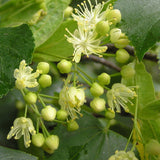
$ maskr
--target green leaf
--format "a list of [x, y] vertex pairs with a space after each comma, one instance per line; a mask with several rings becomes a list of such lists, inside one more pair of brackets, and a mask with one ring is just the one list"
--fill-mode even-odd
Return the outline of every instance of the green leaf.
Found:
[[60, 145], [58, 149], [54, 153], [54, 154], [49, 157], [45, 158], [48, 160], [53, 160], [51, 159], [58, 160], [105, 160], [115, 153], [116, 150], [124, 150], [125, 146], [127, 142], [127, 139], [120, 135], [114, 132], [109, 130], [107, 132], [107, 126], [104, 127], [97, 118], [93, 117], [90, 113], [84, 112], [83, 117], [78, 120], [77, 121], [79, 125], [79, 130], [73, 132], [69, 132], [67, 131], [65, 126], [58, 126], [55, 130], [53, 134], [57, 134], [59, 136], [60, 140]]
[[29, 154], [27, 154], [27, 153], [16, 150], [11, 149], [0, 146], [0, 159], [3, 160], [38, 160], [38, 158]]
[[[0, 14], [1, 20], [0, 27], [12, 27], [21, 25], [21, 24], [30, 22], [34, 17], [35, 19], [34, 15], [40, 11], [39, 13], [45, 12], [44, 11], [41, 7], [41, 3], [36, 3], [35, 1], [27, 0], [29, 1], [14, 0], [10, 0], [0, 7]], [[37, 22], [42, 16], [41, 15], [41, 14], [38, 15], [40, 16], [36, 17]]]
[[153, 46], [156, 42], [160, 40], [160, 13], [160, 1], [158, 0], [127, 0], [129, 1], [124, 0], [120, 0], [116, 2], [115, 7], [116, 8], [117, 8], [121, 11], [122, 15], [122, 22], [120, 27], [124, 33], [126, 33], [129, 39], [132, 43], [135, 48], [136, 52], [136, 54], [139, 60], [142, 60], [145, 53], [149, 48]]
[[72, 44], [69, 43], [64, 36], [67, 32], [66, 32], [65, 28], [68, 28], [72, 33], [75, 30], [76, 26], [76, 22], [72, 20], [70, 20], [63, 22], [61, 25], [51, 37], [43, 44], [37, 48], [34, 54], [34, 59], [37, 60], [55, 61], [58, 61], [62, 59], [66, 58], [73, 55], [73, 49]]
[[16, 68], [18, 68], [19, 64], [19, 62], [23, 59], [25, 59], [27, 63], [30, 63], [31, 61], [32, 54], [34, 47], [34, 40], [32, 37], [32, 33], [27, 25], [23, 25], [18, 27], [12, 28], [0, 28], [0, 73], [0, 97], [8, 92], [9, 90], [10, 89], [14, 87], [14, 82], [15, 80], [13, 76], [14, 70]]
[[70, 1], [71, 0], [46, 0], [47, 14], [45, 17], [36, 24], [32, 26], [31, 25], [31, 29], [34, 35], [35, 41], [36, 48], [42, 44], [55, 32], [62, 22], [63, 20], [63, 12], [65, 8], [69, 5]]
[[143, 119], [150, 120], [151, 119], [152, 120], [156, 119], [160, 117], [160, 100], [156, 100], [148, 104], [142, 109], [140, 113], [140, 117]]
[[[134, 77], [132, 79], [124, 78], [122, 79], [122, 83], [126, 84], [128, 87], [128, 83], [130, 86], [134, 86], [139, 87], [136, 90], [137, 95], [138, 109], [138, 114], [140, 114], [140, 112], [146, 105], [155, 100], [155, 93], [153, 85], [153, 83], [151, 75], [147, 72], [143, 63], [135, 62], [135, 64], [133, 63], [135, 71], [136, 72]], [[128, 105], [130, 112], [134, 114], [136, 105], [136, 98], [135, 98], [133, 103], [135, 104], [133, 105], [128, 104]]]

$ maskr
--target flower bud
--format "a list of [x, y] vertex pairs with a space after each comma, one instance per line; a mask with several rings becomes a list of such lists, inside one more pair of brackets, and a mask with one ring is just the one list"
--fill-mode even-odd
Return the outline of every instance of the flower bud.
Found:
[[93, 83], [90, 89], [90, 91], [93, 96], [98, 97], [104, 93], [104, 91], [103, 87], [96, 82], [94, 83]]
[[122, 48], [126, 47], [129, 43], [129, 41], [127, 37], [124, 33], [121, 32], [121, 29], [117, 28], [115, 28], [111, 30], [110, 33], [110, 39], [112, 43], [114, 43], [117, 48]]
[[121, 21], [121, 14], [120, 10], [116, 9], [112, 10], [108, 10], [106, 13], [106, 19], [110, 22], [111, 22], [115, 25]]
[[101, 21], [97, 23], [96, 26], [96, 32], [103, 36], [104, 36], [109, 32], [110, 28], [108, 21]]
[[58, 120], [59, 120], [63, 121], [67, 119], [68, 115], [66, 111], [61, 109], [62, 110], [57, 111], [57, 115], [56, 115]]
[[47, 74], [49, 71], [49, 64], [46, 62], [42, 62], [38, 63], [37, 69], [40, 71], [41, 71], [42, 74]]
[[46, 138], [45, 143], [46, 147], [54, 152], [54, 150], [58, 149], [59, 145], [59, 137], [56, 135], [50, 135], [50, 136]]
[[114, 118], [115, 118], [115, 112], [110, 109], [109, 109], [105, 111], [105, 117], [110, 120]]
[[105, 73], [103, 73], [98, 76], [98, 80], [101, 85], [108, 85], [110, 83], [110, 79], [111, 79], [109, 74]]
[[148, 153], [154, 155], [159, 155], [160, 153], [160, 144], [157, 140], [153, 139], [152, 139], [145, 145], [145, 149], [146, 153]]
[[70, 6], [68, 6], [64, 11], [64, 18], [68, 18], [72, 13], [73, 12], [73, 8]]
[[117, 49], [116, 56], [116, 61], [120, 63], [125, 63], [129, 60], [130, 56], [128, 52], [124, 49], [119, 49], [118, 51]]
[[29, 104], [35, 104], [37, 100], [37, 95], [36, 94], [32, 92], [28, 92], [24, 97], [26, 103]]
[[57, 67], [61, 73], [67, 73], [71, 72], [72, 63], [71, 62], [64, 59], [60, 61], [57, 65]]
[[37, 147], [42, 147], [44, 143], [45, 139], [42, 133], [38, 133], [34, 135], [32, 135], [32, 144], [36, 146]]
[[69, 122], [68, 120], [67, 126], [67, 130], [70, 131], [74, 131], [79, 129], [79, 127], [78, 123], [74, 120], [70, 120]]
[[51, 76], [47, 74], [42, 74], [44, 75], [41, 75], [38, 81], [41, 87], [44, 88], [51, 86], [52, 82], [52, 80]]
[[97, 97], [93, 99], [90, 103], [91, 108], [96, 112], [96, 113], [101, 112], [105, 110], [105, 100], [101, 98]]
[[25, 106], [23, 102], [19, 100], [16, 100], [16, 108], [20, 110], [23, 109], [24, 109]]
[[55, 119], [56, 115], [56, 109], [49, 105], [47, 106], [41, 110], [41, 114], [43, 119], [47, 121], [53, 121]]
[[135, 74], [135, 70], [132, 66], [128, 64], [129, 65], [124, 65], [121, 70], [120, 72], [123, 78], [132, 78]]

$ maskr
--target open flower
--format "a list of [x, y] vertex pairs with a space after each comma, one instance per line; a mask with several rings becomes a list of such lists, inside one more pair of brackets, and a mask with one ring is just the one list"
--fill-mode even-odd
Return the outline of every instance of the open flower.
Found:
[[113, 109], [113, 112], [116, 107], [117, 112], [121, 112], [120, 106], [121, 108], [122, 106], [127, 113], [129, 110], [127, 106], [127, 103], [130, 103], [132, 106], [133, 104], [130, 99], [132, 99], [137, 96], [135, 92], [131, 89], [122, 84], [118, 83], [117, 83], [112, 86], [112, 89], [107, 92], [107, 96], [108, 104], [112, 111]]
[[26, 64], [25, 60], [23, 60], [20, 62], [19, 69], [15, 69], [14, 72], [14, 76], [16, 79], [16, 80], [15, 84], [18, 89], [22, 89], [27, 87], [29, 88], [33, 88], [39, 85], [38, 84], [38, 83], [36, 78], [38, 77], [40, 72], [38, 70], [34, 73], [30, 73], [34, 70], [32, 68], [28, 66], [26, 67], [27, 64]]
[[73, 13], [72, 16], [74, 19], [74, 20], [78, 22], [78, 25], [82, 25], [85, 30], [92, 29], [94, 29], [97, 23], [105, 19], [105, 11], [102, 12], [103, 6], [104, 8], [104, 3], [98, 3], [97, 5], [97, 0], [95, 0], [96, 6], [95, 4], [95, 8], [92, 4], [90, 0], [88, 0], [89, 7], [87, 6], [86, 1], [82, 2], [81, 5], [76, 5], [80, 8], [79, 9], [75, 9], [75, 12], [76, 14]]
[[113, 154], [108, 160], [138, 160], [135, 155], [134, 152], [130, 151], [127, 152], [123, 151], [116, 151], [114, 156]]
[[59, 97], [59, 104], [61, 105], [61, 109], [66, 111], [69, 116], [73, 119], [78, 118], [77, 113], [81, 115], [80, 112], [81, 108], [80, 108], [85, 102], [85, 94], [83, 89], [74, 87], [69, 87], [66, 85], [65, 84], [61, 91]]
[[67, 40], [67, 41], [73, 44], [74, 50], [73, 57], [74, 55], [73, 62], [74, 60], [77, 64], [79, 62], [81, 58], [81, 54], [83, 53], [83, 54], [88, 56], [92, 54], [100, 55], [98, 54], [106, 51], [107, 50], [107, 46], [100, 46], [101, 40], [99, 37], [97, 40], [97, 34], [96, 32], [84, 30], [83, 27], [79, 26], [77, 27], [79, 28], [75, 30], [73, 35], [67, 28], [66, 30], [71, 36], [72, 37], [68, 37], [66, 34]]
[[12, 138], [15, 134], [15, 137], [13, 138], [18, 139], [23, 135], [24, 137], [24, 144], [26, 148], [29, 147], [31, 142], [30, 137], [30, 133], [33, 134], [37, 133], [36, 132], [33, 125], [32, 120], [30, 118], [20, 117], [21, 118], [16, 118], [14, 121], [13, 126], [11, 128], [10, 132], [8, 134], [7, 139], [11, 139], [11, 136]]

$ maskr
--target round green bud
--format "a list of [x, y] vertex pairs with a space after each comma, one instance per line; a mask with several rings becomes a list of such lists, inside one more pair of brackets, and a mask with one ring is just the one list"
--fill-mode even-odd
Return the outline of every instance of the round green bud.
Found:
[[66, 18], [70, 17], [71, 13], [72, 15], [73, 9], [71, 6], [68, 6], [64, 11], [64, 18]]
[[70, 131], [74, 131], [79, 129], [79, 127], [78, 123], [74, 120], [71, 120], [67, 122], [67, 130]]
[[38, 133], [33, 135], [32, 136], [32, 144], [36, 146], [37, 147], [42, 147], [45, 141], [45, 139], [42, 133]]
[[18, 100], [16, 100], [16, 108], [19, 110], [26, 108], [25, 107], [24, 103], [22, 101]]
[[129, 41], [126, 37], [126, 39], [120, 39], [116, 42], [114, 44], [116, 48], [122, 48], [126, 47], [129, 43]]
[[123, 78], [132, 78], [135, 74], [135, 69], [130, 65], [124, 65], [121, 70], [120, 72]]
[[94, 83], [93, 83], [90, 89], [91, 94], [96, 97], [98, 97], [104, 93], [104, 90], [102, 86], [96, 82]]
[[47, 106], [41, 110], [41, 114], [43, 119], [47, 121], [53, 121], [55, 119], [56, 115], [56, 109], [49, 105]]
[[47, 74], [49, 72], [49, 68], [50, 68], [48, 63], [46, 62], [42, 62], [38, 63], [37, 69], [40, 71], [41, 71], [42, 74]]
[[36, 94], [32, 92], [28, 92], [24, 97], [25, 102], [28, 104], [35, 104], [37, 100], [37, 95]]
[[97, 113], [101, 112], [105, 110], [105, 105], [106, 103], [104, 99], [102, 98], [97, 97], [93, 99], [90, 103], [91, 108]]
[[60, 61], [57, 65], [57, 67], [61, 73], [67, 73], [71, 72], [72, 63], [71, 62], [64, 59]]
[[109, 109], [105, 111], [105, 117], [110, 120], [114, 118], [115, 118], [115, 112]]
[[153, 139], [152, 139], [145, 145], [145, 149], [146, 153], [148, 153], [154, 155], [159, 155], [160, 153], [160, 144], [157, 140]]
[[41, 75], [38, 81], [41, 87], [44, 88], [51, 86], [52, 82], [52, 80], [51, 76], [47, 74], [42, 74], [44, 75]]
[[59, 144], [59, 137], [56, 135], [50, 135], [50, 136], [46, 138], [45, 143], [46, 147], [47, 147], [52, 151], [56, 150], [57, 148], [58, 150]]
[[125, 63], [129, 60], [130, 56], [128, 52], [124, 49], [120, 49], [118, 50], [117, 50], [116, 54], [116, 58], [117, 62], [121, 63]]
[[98, 76], [98, 80], [101, 85], [106, 85], [110, 84], [110, 79], [111, 79], [110, 75], [106, 73], [103, 73]]
[[114, 25], [120, 22], [121, 20], [121, 14], [120, 10], [116, 9], [112, 10], [108, 10], [110, 11], [106, 12], [106, 18], [108, 21], [113, 23]]
[[97, 23], [96, 26], [96, 32], [103, 36], [104, 36], [109, 32], [110, 28], [108, 21], [101, 21]]
[[58, 111], [57, 110], [57, 115], [56, 115], [58, 120], [65, 121], [67, 119], [68, 115], [66, 111], [62, 109]]

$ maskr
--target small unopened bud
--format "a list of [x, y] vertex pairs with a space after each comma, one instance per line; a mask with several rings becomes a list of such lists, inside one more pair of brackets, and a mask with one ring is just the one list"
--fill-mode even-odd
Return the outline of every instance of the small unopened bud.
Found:
[[41, 87], [44, 88], [51, 86], [52, 82], [52, 80], [51, 76], [47, 74], [42, 74], [44, 75], [41, 75], [38, 81]]
[[121, 20], [121, 14], [120, 10], [116, 9], [112, 10], [110, 10], [106, 12], [106, 18], [108, 21], [113, 23], [114, 25], [120, 22]]
[[109, 32], [110, 28], [108, 21], [101, 21], [97, 23], [96, 26], [96, 32], [99, 33], [99, 34], [104, 36]]
[[37, 69], [43, 74], [47, 74], [49, 71], [49, 64], [46, 62], [42, 62], [38, 63]]
[[53, 121], [55, 119], [56, 115], [56, 109], [49, 105], [47, 106], [41, 110], [41, 114], [43, 119], [47, 121]]
[[91, 94], [96, 97], [98, 97], [104, 93], [104, 90], [102, 86], [96, 82], [94, 83], [93, 83], [90, 89]]
[[103, 73], [98, 76], [98, 80], [101, 85], [108, 85], [110, 83], [110, 79], [111, 79], [109, 74], [105, 73]]
[[24, 109], [25, 106], [23, 102], [19, 100], [16, 100], [16, 108], [20, 110], [23, 109]]
[[61, 109], [62, 110], [57, 111], [57, 115], [56, 115], [58, 120], [59, 120], [63, 121], [67, 119], [68, 115], [66, 111]]
[[129, 64], [127, 65], [125, 65], [122, 67], [120, 72], [123, 78], [132, 78], [135, 74], [135, 69]]
[[117, 50], [116, 54], [116, 58], [117, 62], [121, 63], [125, 63], [129, 60], [130, 56], [128, 52], [124, 49], [120, 49], [118, 50]]
[[32, 92], [28, 92], [24, 97], [25, 102], [28, 104], [35, 104], [37, 100], [37, 95], [36, 94]]
[[110, 120], [114, 118], [115, 118], [115, 112], [110, 109], [109, 109], [105, 111], [105, 117]]
[[67, 130], [70, 131], [74, 131], [79, 129], [79, 127], [78, 123], [74, 120], [70, 120], [69, 122], [68, 120], [67, 126]]
[[73, 12], [73, 8], [70, 6], [68, 6], [64, 11], [64, 18], [68, 18], [72, 13]]
[[64, 59], [60, 61], [57, 65], [57, 67], [61, 73], [67, 73], [71, 72], [72, 63], [71, 62]]
[[37, 147], [42, 147], [44, 143], [45, 139], [42, 133], [38, 133], [34, 135], [32, 135], [32, 144], [36, 146]]
[[104, 99], [102, 98], [97, 97], [93, 99], [90, 104], [91, 107], [96, 113], [101, 112], [105, 110], [105, 103], [106, 103]]

